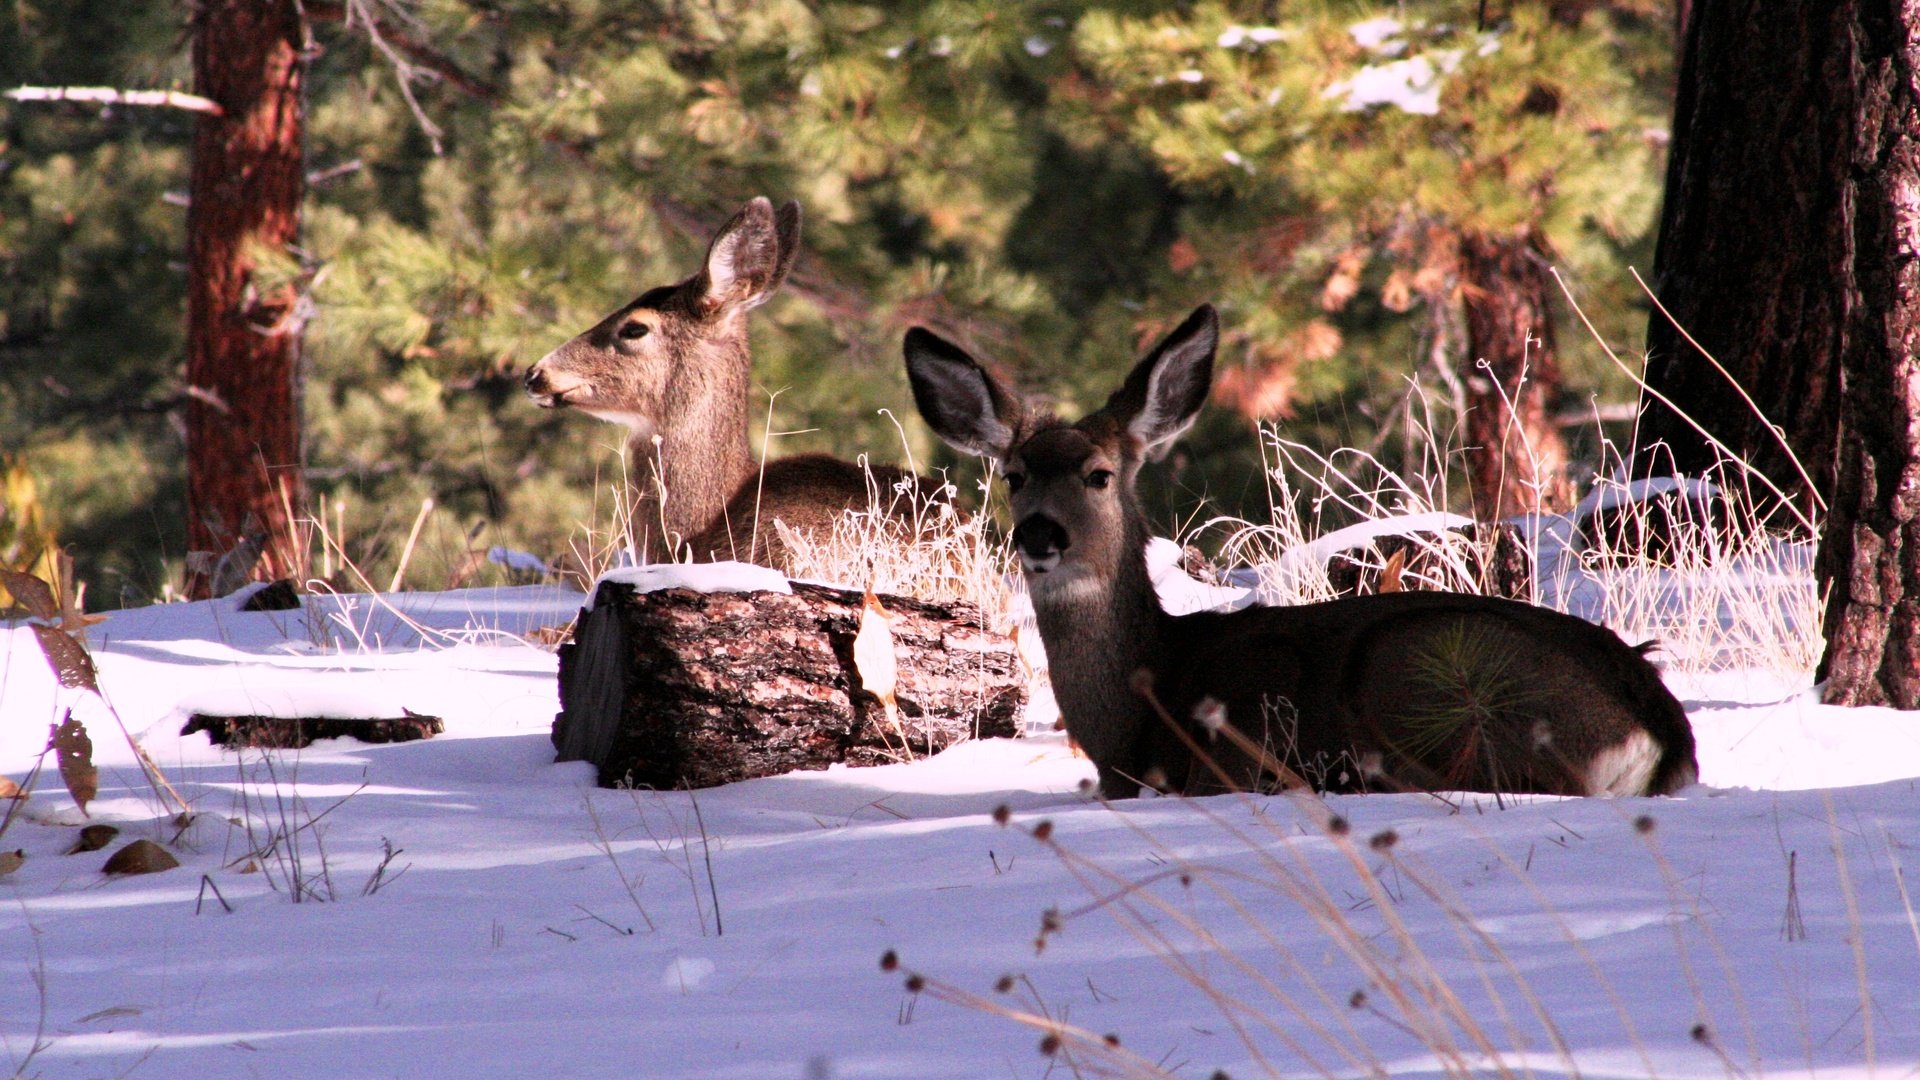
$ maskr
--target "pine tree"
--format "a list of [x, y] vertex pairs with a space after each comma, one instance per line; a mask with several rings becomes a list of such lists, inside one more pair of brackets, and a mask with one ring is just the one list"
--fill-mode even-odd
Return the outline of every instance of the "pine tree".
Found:
[[[305, 478], [337, 541], [383, 584], [415, 515], [433, 499], [409, 582], [471, 580], [472, 552], [498, 543], [560, 556], [619, 486], [618, 432], [531, 408], [518, 386], [525, 365], [636, 294], [690, 272], [712, 230], [752, 195], [799, 199], [808, 212], [801, 260], [781, 295], [753, 316], [756, 371], [772, 415], [772, 453], [817, 449], [932, 465], [956, 462], [895, 418], [907, 398], [897, 344], [906, 325], [928, 323], [1002, 361], [1024, 386], [1090, 408], [1137, 348], [1203, 300], [1222, 301], [1231, 329], [1222, 394], [1253, 416], [1290, 415], [1289, 436], [1383, 446], [1413, 373], [1461, 387], [1468, 323], [1462, 264], [1470, 235], [1523, 244], [1610, 277], [1646, 230], [1658, 152], [1640, 130], [1667, 54], [1647, 46], [1666, 23], [1622, 0], [1561, 17], [1534, 5], [1503, 6], [1483, 33], [1467, 2], [1402, 5], [1397, 34], [1363, 43], [1354, 30], [1368, 12], [1330, 3], [1286, 7], [1282, 23], [1252, 6], [941, 2], [894, 6], [788, 0], [672, 6], [307, 0], [316, 57], [307, 73], [304, 230], [299, 246], [253, 247], [255, 291], [309, 313], [302, 358]], [[184, 541], [181, 422], [192, 399], [182, 365], [184, 215], [162, 195], [186, 187], [190, 124], [180, 115], [0, 107], [15, 168], [0, 174], [1, 450], [25, 452], [92, 577], [113, 573], [147, 594], [178, 573]], [[125, 40], [0, 25], [0, 73], [12, 80], [184, 88], [189, 72], [168, 4], [131, 5]], [[1206, 416], [1154, 504], [1178, 514], [1204, 494], [1242, 513], [1266, 504], [1257, 448], [1234, 415]], [[1402, 58], [1438, 64], [1434, 113], [1325, 95]], [[1559, 333], [1561, 374], [1581, 390], [1605, 384], [1597, 351]], [[1592, 306], [1613, 337], [1625, 305], [1605, 297]], [[70, 397], [38, 392], [52, 378]]]
[[[1656, 100], [1628, 79], [1623, 60], [1663, 22], [1630, 5], [1506, 6], [1497, 22], [1479, 26], [1475, 4], [1422, 3], [1363, 18], [1347, 4], [1296, 5], [1280, 23], [1219, 3], [1152, 17], [1088, 16], [1076, 38], [1106, 90], [1097, 109], [1152, 152], [1181, 183], [1218, 194], [1195, 207], [1225, 227], [1216, 233], [1191, 227], [1193, 266], [1208, 268], [1249, 317], [1248, 366], [1228, 376], [1250, 406], [1264, 410], [1362, 377], [1340, 361], [1343, 353], [1366, 369], [1406, 370], [1409, 353], [1447, 358], [1435, 375], [1455, 389], [1466, 423], [1476, 508], [1485, 517], [1561, 503], [1566, 455], [1552, 417], [1558, 406], [1554, 286], [1546, 270], [1556, 260], [1612, 274], [1619, 250], [1646, 237], [1654, 194], [1649, 175], [1659, 149], [1647, 135]], [[1356, 336], [1401, 331], [1374, 346], [1387, 355], [1368, 357]], [[1427, 326], [1414, 328], [1389, 316], [1424, 306]]]
[[[211, 559], [245, 542], [263, 544], [268, 575], [290, 573], [291, 509], [305, 505], [297, 372], [304, 315], [291, 286], [267, 287], [254, 273], [258, 252], [281, 252], [298, 243], [305, 172], [304, 137], [306, 24], [296, 0], [210, 0], [197, 7], [192, 28], [195, 91], [222, 107], [221, 113], [200, 115], [193, 145], [187, 226], [187, 377], [190, 394], [185, 410], [189, 544]], [[207, 596], [213, 566], [210, 561], [193, 569], [186, 592], [192, 598]]]

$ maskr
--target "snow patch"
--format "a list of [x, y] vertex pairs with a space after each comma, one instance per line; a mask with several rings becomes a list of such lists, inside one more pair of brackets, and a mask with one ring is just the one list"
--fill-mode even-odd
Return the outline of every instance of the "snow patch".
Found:
[[1261, 46], [1279, 41], [1286, 36], [1285, 32], [1276, 27], [1266, 26], [1251, 27], [1234, 24], [1225, 29], [1215, 41], [1219, 47], [1228, 49], [1243, 48], [1249, 51], [1257, 50]]
[[493, 546], [488, 549], [487, 557], [490, 562], [516, 572], [546, 574], [551, 572], [549, 565], [538, 556], [527, 552], [500, 546]]
[[1382, 16], [1349, 25], [1349, 33], [1357, 44], [1366, 50], [1387, 55], [1398, 55], [1406, 49], [1406, 42], [1398, 39], [1407, 27], [1401, 20], [1388, 16]]
[[[1367, 520], [1323, 535], [1308, 543], [1289, 549], [1274, 563], [1258, 568], [1257, 574], [1236, 575], [1236, 581], [1246, 577], [1250, 585], [1255, 580], [1268, 583], [1281, 595], [1290, 594], [1294, 583], [1317, 572], [1339, 553], [1366, 546], [1383, 537], [1461, 529], [1474, 523], [1470, 517], [1444, 512], [1426, 512], [1389, 516]], [[1270, 590], [1262, 588], [1262, 595]]]
[[1148, 572], [1163, 609], [1171, 615], [1183, 615], [1205, 610], [1229, 610], [1246, 606], [1251, 602], [1252, 592], [1251, 588], [1220, 586], [1204, 583], [1187, 574], [1182, 567], [1184, 549], [1172, 540], [1156, 537], [1149, 540], [1146, 549]]
[[1322, 95], [1329, 99], [1343, 99], [1342, 111], [1354, 112], [1384, 105], [1415, 115], [1436, 115], [1439, 111], [1440, 95], [1444, 76], [1456, 70], [1462, 57], [1460, 50], [1436, 50], [1431, 53], [1361, 68], [1352, 78], [1335, 82]]
[[1676, 492], [1687, 498], [1703, 502], [1717, 496], [1720, 490], [1716, 485], [1700, 479], [1681, 476], [1672, 476], [1635, 480], [1624, 484], [1609, 482], [1597, 486], [1584, 497], [1571, 513], [1571, 518], [1578, 520], [1596, 512], [1649, 501], [1660, 496]]
[[663, 969], [660, 979], [661, 986], [669, 991], [690, 992], [698, 989], [709, 980], [716, 970], [716, 965], [712, 960], [702, 957], [675, 957]]

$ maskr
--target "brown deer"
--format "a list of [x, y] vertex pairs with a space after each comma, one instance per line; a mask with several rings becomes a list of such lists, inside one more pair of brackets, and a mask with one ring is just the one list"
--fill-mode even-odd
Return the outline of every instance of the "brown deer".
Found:
[[628, 427], [628, 476], [634, 546], [642, 562], [737, 559], [781, 566], [787, 554], [773, 521], [800, 532], [829, 530], [845, 510], [892, 505], [899, 485], [910, 481], [925, 499], [941, 487], [896, 467], [865, 467], [817, 453], [768, 461], [762, 471], [752, 454], [749, 438], [750, 352], [746, 314], [767, 300], [786, 278], [797, 253], [801, 221], [799, 205], [790, 201], [776, 212], [767, 198], [754, 198], [715, 233], [700, 271], [678, 283], [651, 289], [533, 364], [524, 378], [528, 396], [545, 408], [570, 408]]
[[[1331, 790], [1467, 790], [1569, 794], [1666, 794], [1694, 781], [1697, 774], [1690, 723], [1652, 664], [1609, 630], [1568, 615], [1499, 598], [1437, 592], [1394, 592], [1306, 605], [1169, 616], [1156, 601], [1143, 552], [1150, 533], [1134, 489], [1141, 462], [1160, 458], [1193, 421], [1209, 393], [1219, 323], [1212, 307], [1201, 307], [1144, 358], [1102, 408], [1073, 424], [1031, 410], [963, 350], [920, 328], [907, 333], [904, 352], [917, 407], [934, 431], [954, 448], [996, 461], [1011, 493], [1015, 541], [1065, 726], [1097, 767], [1100, 789], [1108, 798], [1137, 795], [1143, 779], [1173, 791], [1270, 790], [1298, 777]], [[1244, 738], [1209, 737], [1224, 721]]]

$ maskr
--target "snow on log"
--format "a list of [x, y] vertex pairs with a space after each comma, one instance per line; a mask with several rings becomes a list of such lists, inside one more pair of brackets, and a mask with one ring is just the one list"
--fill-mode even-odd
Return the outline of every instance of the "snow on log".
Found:
[[965, 603], [930, 603], [886, 594], [877, 598], [892, 648], [891, 695], [873, 658], [877, 628], [863, 592], [794, 581], [789, 591], [705, 592], [681, 587], [639, 592], [630, 582], [603, 580], [559, 656], [560, 709], [552, 732], [559, 759], [592, 761], [603, 785], [665, 789], [708, 786], [840, 763], [875, 764], [938, 751], [966, 738], [1015, 735], [1026, 697], [1026, 675], [1011, 638], [994, 630], [979, 610]]

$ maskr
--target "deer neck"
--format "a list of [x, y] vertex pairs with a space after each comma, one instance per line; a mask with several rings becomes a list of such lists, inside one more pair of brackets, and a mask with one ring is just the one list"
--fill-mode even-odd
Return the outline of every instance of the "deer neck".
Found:
[[719, 518], [728, 500], [755, 469], [749, 439], [748, 405], [750, 362], [743, 312], [725, 339], [711, 343], [693, 362], [683, 363], [674, 374], [656, 424], [634, 426], [627, 445], [634, 507], [633, 526], [643, 562], [672, 561], [683, 544]]
[[1159, 724], [1150, 702], [1134, 689], [1137, 671], [1150, 671], [1165, 632], [1166, 618], [1153, 589], [1144, 554], [1149, 532], [1144, 521], [1135, 517], [1128, 523], [1117, 561], [1099, 574], [1061, 588], [1033, 590], [1031, 594], [1055, 695], [1070, 734], [1094, 760], [1121, 762], [1128, 758], [1126, 742], [1146, 723]]

